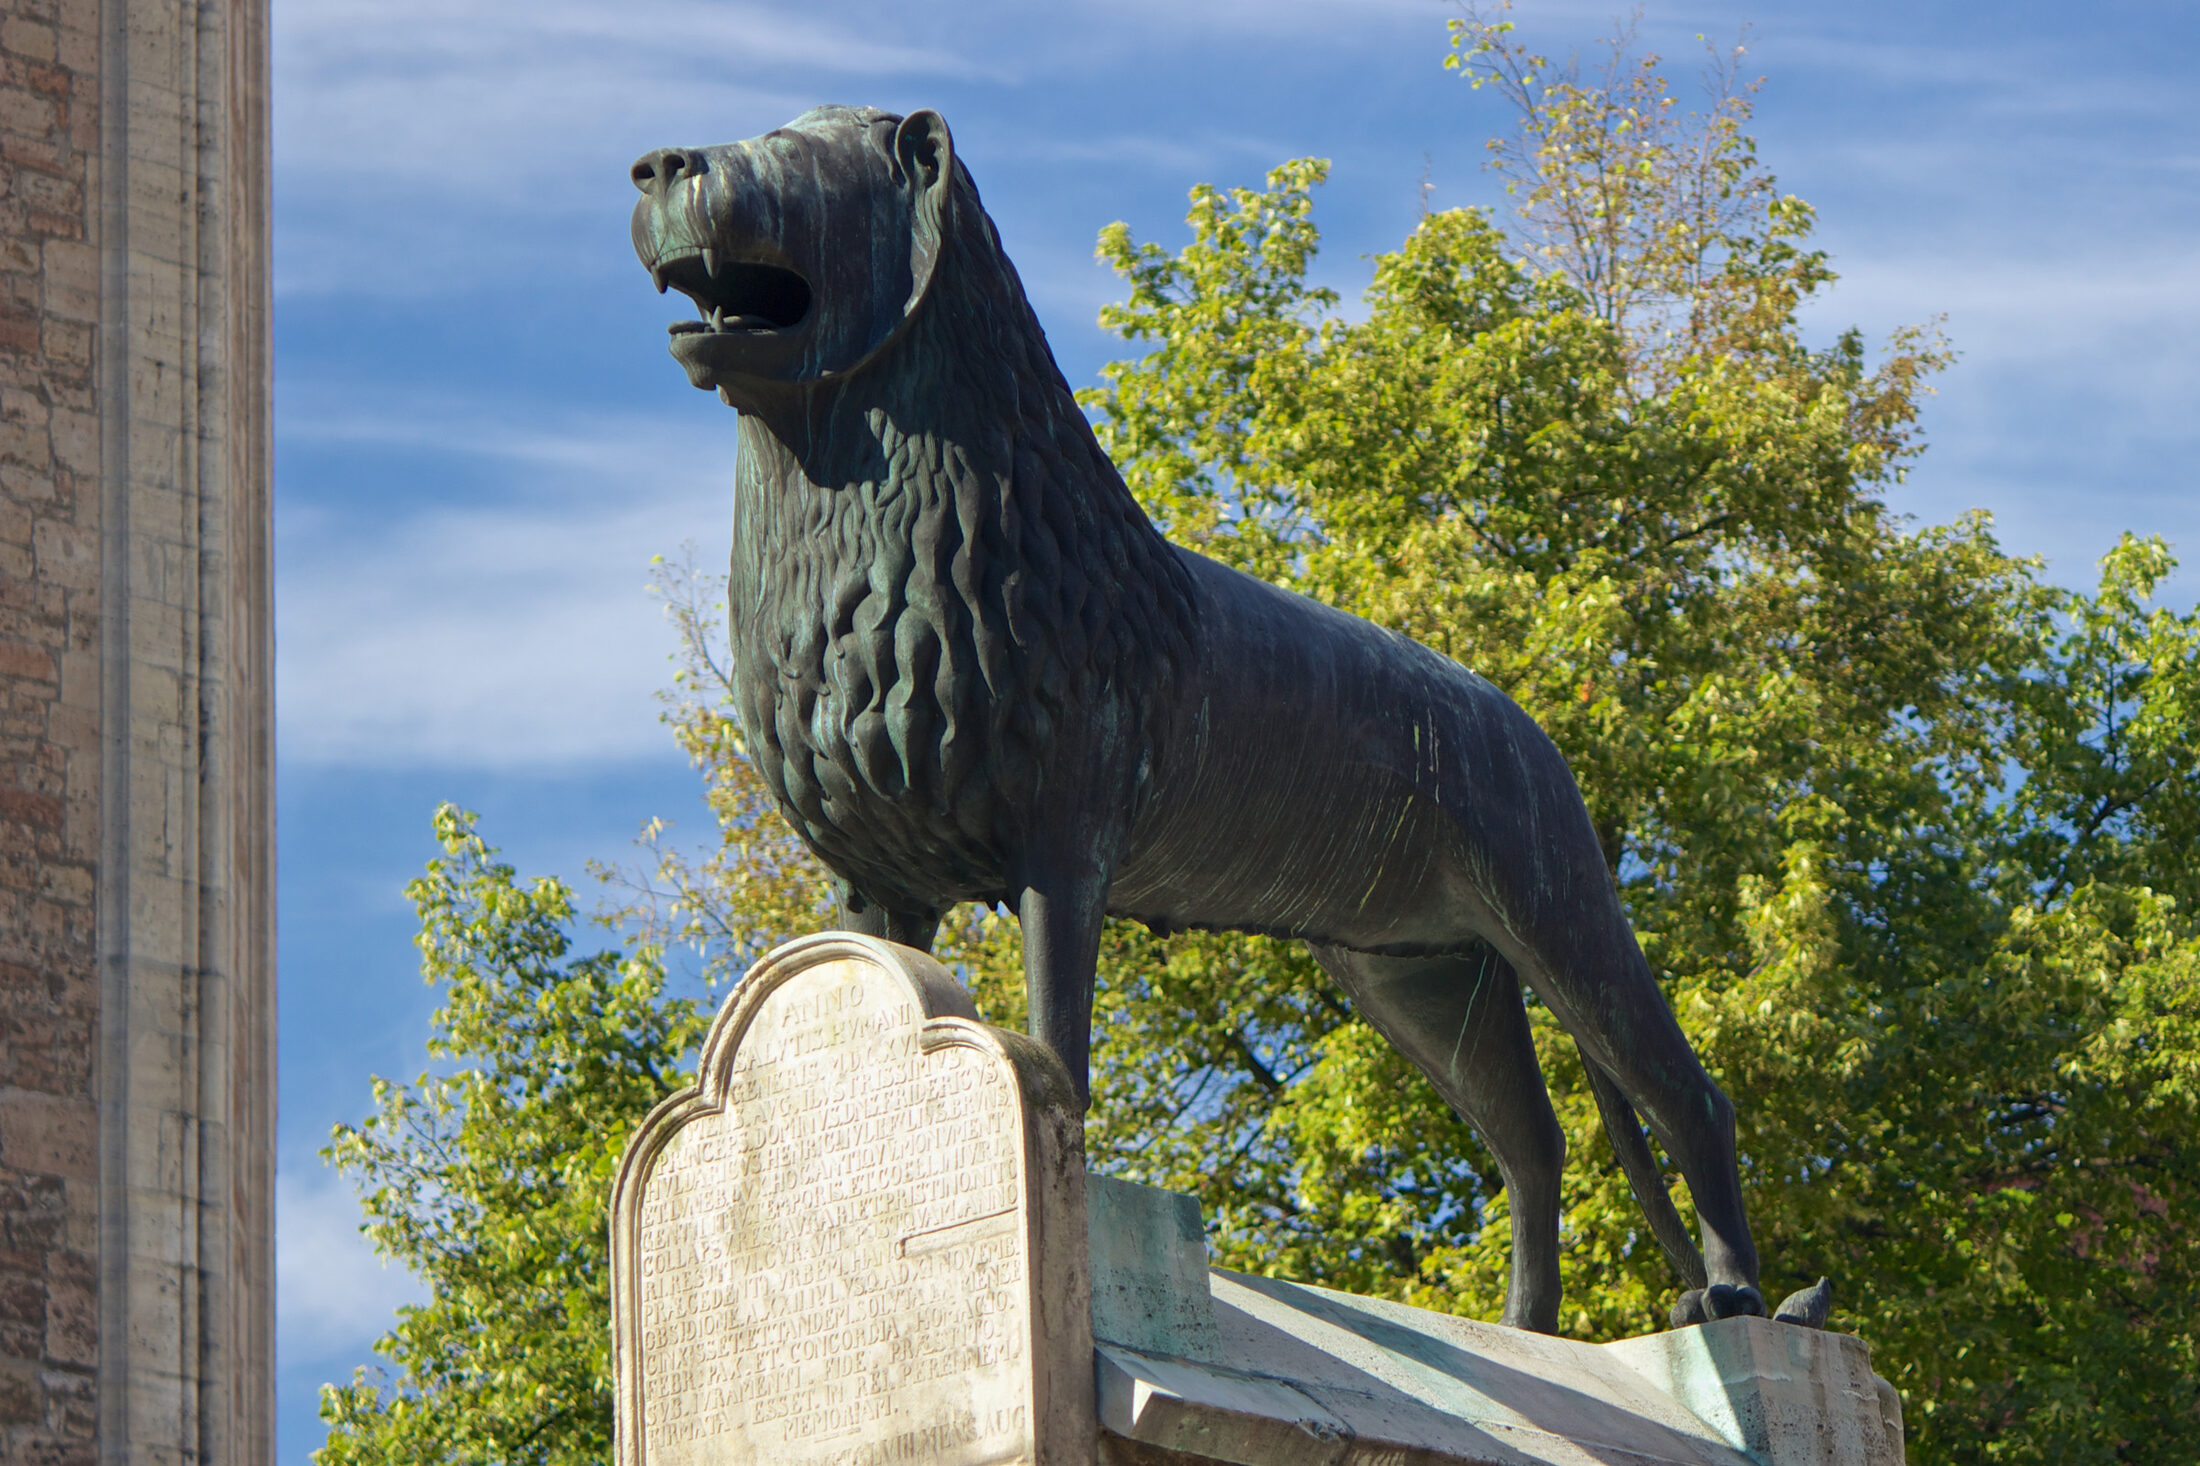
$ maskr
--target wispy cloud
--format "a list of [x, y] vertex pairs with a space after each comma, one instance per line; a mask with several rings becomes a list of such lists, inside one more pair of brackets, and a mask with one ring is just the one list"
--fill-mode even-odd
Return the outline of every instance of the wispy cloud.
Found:
[[908, 24], [878, 26], [789, 6], [636, 0], [610, 7], [591, 0], [545, 0], [526, 6], [483, 0], [302, 0], [279, 10], [275, 32], [276, 64], [288, 83], [277, 94], [276, 158], [295, 186], [314, 192], [379, 180], [426, 192], [491, 202], [563, 168], [566, 160], [639, 147], [629, 135], [710, 124], [769, 118], [768, 126], [816, 100], [811, 86], [907, 77], [971, 81], [988, 74], [983, 61]]
[[[1153, 37], [1201, 32], [1221, 32], [1264, 37], [1316, 32], [1333, 43], [1340, 39], [1339, 27], [1388, 27], [1404, 23], [1435, 27], [1458, 10], [1447, 0], [1084, 0], [1066, 8], [1104, 18], [1123, 30], [1135, 27]], [[1539, 7], [1561, 5], [1566, 0], [1540, 0]]]
[[534, 246], [578, 215], [618, 217], [628, 161], [650, 145], [715, 140], [762, 131], [822, 99], [818, 89], [860, 92], [888, 78], [972, 79], [983, 75], [981, 62], [913, 26], [873, 26], [796, 7], [673, 0], [555, 0], [523, 6], [484, 0], [303, 0], [277, 8], [275, 34], [278, 195], [279, 292], [452, 290], [499, 271], [552, 268], [570, 253]]
[[347, 1185], [331, 1173], [316, 1169], [302, 1175], [284, 1174], [277, 1180], [277, 1324], [287, 1364], [325, 1359], [348, 1365], [367, 1362], [370, 1343], [394, 1324], [398, 1307], [425, 1299], [425, 1289], [411, 1273], [378, 1257], [360, 1231], [361, 1208]]
[[1280, 161], [1277, 140], [1265, 134], [1204, 129], [1190, 133], [1097, 132], [1072, 136], [1034, 135], [1006, 138], [990, 149], [990, 163], [1123, 167], [1170, 173], [1209, 170], [1250, 161], [1265, 166]]
[[841, 7], [842, 20], [819, 8], [709, 0], [635, 0], [609, 7], [592, 0], [538, 0], [516, 7], [506, 0], [293, 0], [277, 19], [278, 62], [291, 70], [320, 63], [350, 73], [388, 60], [480, 68], [583, 47], [598, 57], [634, 56], [676, 66], [685, 58], [730, 71], [752, 73], [793, 66], [854, 75], [916, 73], [959, 75], [983, 74], [964, 50], [940, 43], [936, 27], [928, 41], [904, 41], [863, 22], [859, 7]]
[[1850, 87], [1883, 88], [1908, 94], [1907, 116], [1966, 110], [1996, 117], [2003, 126], [2065, 122], [2072, 116], [2153, 118], [2182, 117], [2189, 109], [2189, 89], [2166, 77], [2150, 77], [2135, 71], [2128, 57], [2090, 55], [2061, 35], [2050, 42], [2035, 33], [2012, 37], [1983, 27], [1973, 44], [1957, 48], [1940, 41], [1921, 42], [1842, 30], [1819, 15], [1766, 28], [1759, 36], [1755, 55], [1789, 87], [1811, 72], [1831, 74]]
[[1940, 315], [1960, 358], [1940, 379], [1924, 413], [1931, 447], [1893, 498], [1897, 506], [1934, 522], [1975, 507], [1993, 509], [2006, 547], [2046, 558], [2051, 576], [2066, 585], [2091, 586], [2095, 561], [2124, 529], [2164, 535], [2185, 551], [2186, 566], [2164, 587], [2169, 601], [2188, 605], [2200, 591], [2200, 456], [2200, 361], [2189, 345], [2200, 333], [2200, 264], [2191, 251], [2150, 241], [2098, 241], [2090, 253], [2057, 259], [1980, 241], [1934, 253], [1848, 256], [1839, 286], [1809, 314], [1819, 339], [1853, 322], [1875, 332]]
[[[402, 294], [458, 290], [501, 271], [571, 272], [574, 252], [545, 247], [577, 222], [623, 214], [626, 163], [646, 148], [672, 142], [714, 142], [766, 130], [819, 101], [886, 101], [916, 93], [928, 104], [953, 107], [982, 96], [990, 107], [1058, 80], [1085, 86], [1098, 71], [1223, 50], [1295, 49], [1318, 35], [1326, 47], [1377, 48], [1404, 29], [1425, 29], [1435, 45], [1448, 5], [1433, 0], [1095, 0], [1037, 9], [1013, 0], [849, 0], [829, 6], [709, 0], [551, 0], [519, 7], [499, 0], [298, 0], [277, 10], [278, 292]], [[1039, 164], [1103, 161], [1165, 172], [1278, 151], [1248, 127], [1233, 135], [1222, 129], [1124, 128], [1126, 114], [1095, 113], [1096, 129], [1075, 137], [1004, 125], [998, 159]]]
[[[690, 434], [667, 441], [657, 423], [596, 421], [557, 429], [479, 428], [477, 417], [363, 413], [292, 420], [292, 440], [369, 451], [407, 449], [489, 460], [492, 488], [466, 502], [380, 514], [371, 506], [297, 505], [285, 513], [280, 558], [279, 728], [285, 761], [350, 767], [546, 768], [670, 754], [652, 694], [669, 683], [673, 634], [647, 590], [651, 558], [729, 523], [730, 444]], [[499, 470], [526, 483], [524, 495], [493, 492]], [[636, 442], [652, 442], [646, 470], [637, 470]]]
[[[1959, 349], [2005, 364], [2034, 363], [2049, 367], [2069, 361], [2072, 352], [2121, 352], [2120, 341], [2132, 333], [2185, 335], [2200, 324], [2200, 248], [2147, 246], [2137, 251], [2106, 246], [2088, 255], [2059, 259], [1982, 249], [1974, 245], [1916, 254], [1877, 253], [1842, 267], [1842, 278], [1818, 314], [1891, 322], [1945, 314]], [[2145, 353], [2130, 362], [2142, 375], [2158, 379], [2165, 367], [2200, 367]]]

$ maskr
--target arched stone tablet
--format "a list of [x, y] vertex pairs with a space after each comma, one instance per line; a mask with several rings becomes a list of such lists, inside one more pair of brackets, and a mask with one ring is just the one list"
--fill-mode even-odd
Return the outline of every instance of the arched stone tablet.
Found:
[[1090, 1462], [1094, 1443], [1081, 1118], [1067, 1074], [1043, 1045], [977, 1021], [970, 999], [937, 962], [913, 950], [846, 933], [797, 940], [767, 956], [737, 986], [706, 1037], [696, 1084], [657, 1107], [630, 1142], [613, 1193], [611, 1264], [619, 1466], [889, 1466], [894, 1463]]

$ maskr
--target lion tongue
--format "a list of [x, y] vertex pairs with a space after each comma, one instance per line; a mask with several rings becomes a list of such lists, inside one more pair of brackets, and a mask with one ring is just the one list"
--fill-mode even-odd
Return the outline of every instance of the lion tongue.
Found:
[[712, 329], [720, 331], [742, 331], [774, 328], [774, 324], [768, 317], [748, 314], [735, 314], [723, 309], [713, 309], [709, 315], [709, 323]]

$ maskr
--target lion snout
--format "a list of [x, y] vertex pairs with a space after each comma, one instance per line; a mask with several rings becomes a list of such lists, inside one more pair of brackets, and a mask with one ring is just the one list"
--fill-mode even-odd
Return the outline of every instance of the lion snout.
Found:
[[663, 148], [642, 155], [632, 166], [630, 174], [637, 188], [644, 193], [662, 192], [677, 184], [708, 172], [708, 165], [703, 149]]

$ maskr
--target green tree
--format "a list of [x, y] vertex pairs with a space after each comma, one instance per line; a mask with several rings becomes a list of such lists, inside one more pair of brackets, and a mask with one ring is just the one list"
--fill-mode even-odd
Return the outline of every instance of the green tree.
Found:
[[[1883, 493], [1917, 449], [1916, 404], [1947, 353], [1930, 331], [1903, 332], [1874, 358], [1854, 333], [1812, 349], [1795, 315], [1834, 275], [1809, 242], [1811, 211], [1778, 192], [1747, 139], [1748, 95], [1715, 63], [1707, 112], [1681, 114], [1655, 61], [1618, 44], [1595, 76], [1526, 51], [1500, 17], [1456, 21], [1452, 64], [1511, 100], [1521, 126], [1494, 149], [1522, 207], [1510, 232], [1477, 210], [1431, 214], [1375, 271], [1358, 320], [1308, 283], [1318, 162], [1278, 168], [1264, 190], [1194, 190], [1189, 244], [1173, 253], [1111, 228], [1100, 246], [1130, 291], [1103, 319], [1146, 350], [1086, 397], [1112, 454], [1155, 515], [1208, 553], [1409, 633], [1488, 674], [1541, 720], [1573, 762], [1638, 930], [1690, 1034], [1741, 1109], [1747, 1187], [1773, 1287], [1835, 1276], [1845, 1322], [1869, 1336], [1908, 1399], [1919, 1460], [2180, 1460], [2194, 1428], [2192, 1279], [2177, 1218], [2193, 1215], [2194, 1126], [2183, 1042], [2198, 995], [2189, 862], [2197, 754], [2191, 714], [2200, 622], [2145, 604], [2171, 563], [2160, 544], [2127, 540], [2106, 558], [2097, 595], [2062, 593], [1998, 550], [1984, 517], [1917, 530], [1887, 512]], [[1431, 1305], [1493, 1315], [1504, 1283], [1503, 1197], [1425, 1085], [1364, 1030], [1309, 1002], [1313, 1025], [1240, 1029], [1312, 1062], [1273, 1087], [1245, 1062], [1227, 1068], [1275, 1169], [1210, 1172], [1203, 1185], [1225, 1257]], [[1567, 1203], [1569, 1328], [1594, 1338], [1651, 1328], [1673, 1286], [1605, 1149], [1569, 1044], [1546, 1042], [1543, 1056], [1574, 1151]], [[1119, 1060], [1104, 1054], [1096, 1093], [1107, 1106]]]
[[407, 891], [420, 916], [423, 972], [446, 991], [428, 1051], [442, 1065], [407, 1086], [376, 1080], [376, 1112], [360, 1126], [339, 1126], [327, 1158], [361, 1183], [368, 1238], [428, 1284], [431, 1301], [402, 1309], [397, 1327], [376, 1346], [400, 1373], [390, 1388], [361, 1370], [350, 1385], [325, 1386], [322, 1409], [331, 1431], [316, 1460], [335, 1463], [575, 1463], [605, 1460], [610, 1448], [606, 1267], [602, 1215], [625, 1135], [679, 1078], [679, 1058], [696, 1041], [704, 1018], [695, 1002], [666, 998], [658, 953], [645, 946], [571, 957], [572, 891], [555, 878], [519, 884], [511, 867], [494, 862], [471, 817], [446, 805], [434, 817], [442, 854]]
[[[1520, 126], [1493, 149], [1520, 213], [1433, 212], [1375, 268], [1359, 312], [1309, 282], [1320, 162], [1286, 163], [1259, 189], [1193, 191], [1189, 243], [1172, 252], [1111, 226], [1099, 245], [1129, 290], [1102, 318], [1144, 354], [1111, 367], [1085, 401], [1135, 492], [1177, 539], [1412, 635], [1491, 676], [1548, 727], [1574, 766], [1632, 917], [1680, 1019], [1741, 1112], [1746, 1190], [1772, 1290], [1833, 1276], [1839, 1325], [1864, 1334], [1905, 1396], [1915, 1461], [2182, 1462], [2200, 1425], [2192, 1217], [2200, 1214], [2200, 883], [2186, 854], [2200, 835], [2200, 619], [2149, 603], [2173, 562], [2158, 541], [2122, 540], [2091, 595], [2058, 590], [1999, 549], [1983, 516], [1918, 529], [1888, 511], [1883, 494], [1918, 449], [1917, 404], [1948, 353], [1931, 330], [1808, 345], [1796, 312], [1833, 280], [1804, 203], [1779, 193], [1748, 140], [1749, 92], [1715, 56], [1704, 111], [1688, 114], [1623, 36], [1592, 74], [1528, 52], [1500, 14], [1464, 15], [1448, 63], [1510, 103]], [[381, 1092], [381, 1114], [335, 1150], [369, 1186], [370, 1233], [436, 1288], [383, 1345], [399, 1376], [331, 1391], [331, 1460], [536, 1461], [525, 1441], [600, 1450], [602, 1177], [630, 1118], [573, 1152], [589, 1183], [559, 1170], [582, 1115], [641, 1114], [693, 1038], [693, 1008], [662, 1005], [661, 951], [690, 946], [713, 981], [825, 913], [819, 875], [770, 812], [729, 718], [708, 580], [678, 573], [666, 582], [690, 650], [669, 720], [708, 781], [722, 842], [699, 859], [668, 851], [622, 895], [638, 945], [580, 962], [565, 957], [570, 895], [524, 897], [459, 824], [422, 888], [430, 977], [451, 982], [442, 1075]], [[1499, 1310], [1507, 1260], [1505, 1200], [1488, 1155], [1291, 943], [1114, 925], [1103, 946], [1089, 1143], [1095, 1166], [1201, 1195], [1219, 1262], [1485, 1316]], [[1596, 1339], [1656, 1328], [1675, 1287], [1606, 1148], [1572, 1048], [1536, 1010], [1544, 1063], [1572, 1149], [1566, 1195], [1567, 1329]], [[1015, 923], [965, 909], [941, 942], [995, 1022], [1022, 1021]], [[622, 975], [632, 1001], [550, 999], [539, 1028], [491, 1032], [486, 1017]], [[479, 1398], [506, 1435], [459, 1437], [459, 1401]], [[541, 1319], [530, 1355], [507, 1337]]]

